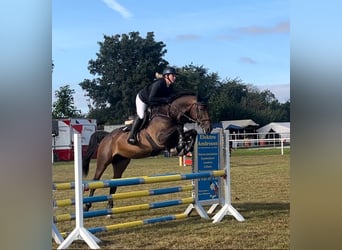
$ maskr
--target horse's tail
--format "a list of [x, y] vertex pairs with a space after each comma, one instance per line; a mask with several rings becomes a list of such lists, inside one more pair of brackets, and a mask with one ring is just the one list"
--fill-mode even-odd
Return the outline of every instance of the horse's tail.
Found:
[[82, 167], [83, 175], [86, 176], [88, 175], [89, 171], [89, 167], [91, 159], [93, 155], [96, 151], [100, 142], [101, 142], [103, 138], [109, 134], [109, 132], [103, 131], [97, 131], [93, 133], [90, 138], [87, 150], [84, 157], [83, 158], [82, 163]]

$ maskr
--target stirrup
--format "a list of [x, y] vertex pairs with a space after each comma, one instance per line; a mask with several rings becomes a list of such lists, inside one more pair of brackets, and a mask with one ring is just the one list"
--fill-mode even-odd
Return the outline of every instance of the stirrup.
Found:
[[127, 141], [128, 143], [132, 145], [136, 145], [137, 144], [137, 140], [133, 138], [129, 138]]

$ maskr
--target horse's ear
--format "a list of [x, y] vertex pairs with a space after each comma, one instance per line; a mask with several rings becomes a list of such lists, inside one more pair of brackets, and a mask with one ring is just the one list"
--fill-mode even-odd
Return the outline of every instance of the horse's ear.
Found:
[[205, 98], [197, 97], [197, 100], [199, 104], [203, 105], [207, 105], [209, 98]]

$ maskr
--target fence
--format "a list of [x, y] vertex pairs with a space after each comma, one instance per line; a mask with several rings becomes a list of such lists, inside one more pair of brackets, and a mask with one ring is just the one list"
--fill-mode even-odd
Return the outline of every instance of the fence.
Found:
[[[54, 216], [52, 227], [52, 236], [59, 245], [58, 249], [65, 249], [75, 240], [83, 240], [93, 249], [98, 249], [100, 240], [92, 233], [101, 232], [136, 225], [152, 224], [156, 222], [187, 218], [186, 217], [195, 209], [201, 218], [209, 219], [208, 214], [212, 214], [217, 207], [221, 206], [220, 210], [211, 218], [213, 223], [220, 222], [225, 215], [232, 215], [239, 221], [245, 220], [231, 204], [230, 189], [230, 177], [229, 154], [226, 146], [228, 142], [228, 138], [222, 134], [210, 135], [199, 135], [195, 148], [195, 168], [192, 173], [171, 175], [135, 177], [111, 180], [82, 182], [82, 174], [80, 166], [82, 162], [81, 155], [80, 135], [74, 134], [75, 148], [75, 182], [63, 183], [53, 183], [53, 190], [60, 190], [75, 189], [75, 199], [65, 199], [61, 201], [56, 201], [55, 205], [61, 206], [68, 205], [75, 205], [75, 213]], [[83, 212], [83, 189], [100, 188], [115, 186], [135, 185], [184, 180], [196, 180], [193, 186], [193, 197], [184, 198], [179, 200], [172, 200], [114, 208], [110, 210], [99, 210], [88, 212]], [[183, 214], [179, 214], [117, 224], [86, 229], [83, 225], [83, 219], [93, 217], [111, 214], [150, 209], [179, 205], [180, 204], [189, 204], [186, 210]], [[75, 220], [76, 221], [74, 230], [64, 239], [55, 224], [57, 221]], [[212, 205], [208, 211], [204, 211], [203, 205]], [[158, 189], [155, 194], [160, 194], [162, 189]], [[112, 197], [103, 197], [99, 197], [105, 200]], [[124, 196], [131, 196], [131, 194], [125, 194]], [[221, 177], [216, 179], [210, 177]], [[151, 195], [149, 190], [147, 195]]]
[[273, 133], [269, 132], [271, 133], [246, 133], [234, 134], [236, 133], [230, 134], [229, 140], [233, 148], [238, 148], [269, 147], [279, 147], [283, 143], [284, 146], [290, 146], [290, 134], [288, 133], [278, 134], [280, 133]]

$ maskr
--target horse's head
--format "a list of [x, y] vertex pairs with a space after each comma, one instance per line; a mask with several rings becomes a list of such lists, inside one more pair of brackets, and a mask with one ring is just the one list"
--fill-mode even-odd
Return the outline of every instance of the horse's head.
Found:
[[203, 103], [198, 101], [196, 96], [192, 95], [184, 95], [174, 100], [171, 105], [171, 109], [175, 112], [173, 112], [176, 116], [178, 121], [192, 122], [197, 123], [203, 130], [207, 134], [211, 133], [212, 127], [208, 111], [207, 105]]
[[191, 106], [191, 107], [189, 111], [189, 115], [193, 121], [194, 121], [204, 130], [202, 131], [209, 135], [212, 130], [212, 127], [209, 115], [207, 106], [205, 103], [197, 102]]

